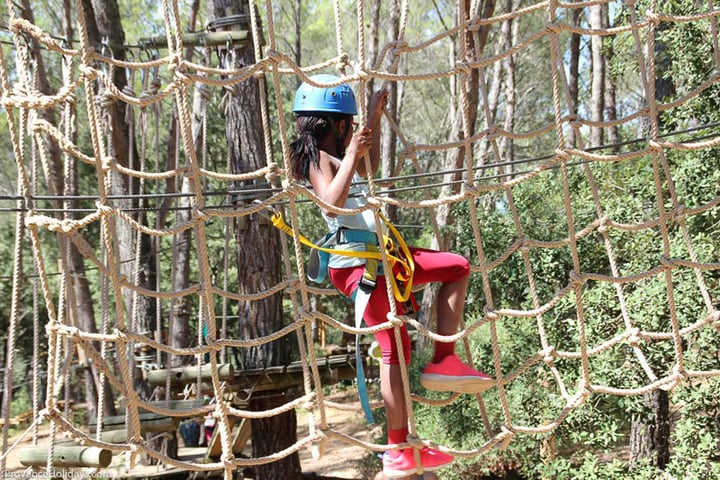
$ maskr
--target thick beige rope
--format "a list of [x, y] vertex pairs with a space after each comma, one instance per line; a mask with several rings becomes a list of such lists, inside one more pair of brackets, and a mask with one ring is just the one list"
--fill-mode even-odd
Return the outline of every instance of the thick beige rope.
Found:
[[[470, 362], [469, 338], [486, 326], [490, 335], [494, 370], [503, 419], [498, 430], [492, 432], [481, 395], [476, 396], [487, 430], [484, 444], [466, 450], [439, 447], [458, 456], [471, 457], [505, 446], [517, 435], [551, 433], [566, 417], [594, 394], [639, 395], [659, 388], [670, 389], [690, 380], [720, 376], [720, 370], [696, 371], [685, 368], [683, 341], [696, 332], [720, 329], [720, 318], [701, 272], [720, 270], [720, 263], [702, 262], [687, 227], [688, 218], [718, 209], [720, 197], [698, 205], [684, 206], [674, 184], [666, 153], [673, 151], [700, 150], [720, 145], [720, 138], [694, 142], [670, 142], [660, 137], [657, 115], [697, 97], [720, 80], [717, 73], [672, 102], [661, 104], [655, 99], [654, 37], [659, 22], [707, 22], [716, 67], [720, 66], [714, 0], [708, 0], [708, 11], [683, 17], [660, 14], [655, 1], [641, 19], [630, 1], [630, 24], [603, 30], [577, 28], [562, 22], [558, 11], [604, 4], [609, 0], [569, 3], [550, 0], [490, 18], [478, 18], [476, 1], [465, 19], [464, 2], [459, 2], [459, 22], [446, 31], [412, 45], [405, 38], [409, 2], [403, 2], [399, 39], [382, 47], [374, 65], [368, 65], [365, 56], [364, 2], [357, 2], [357, 60], [351, 60], [345, 50], [340, 2], [334, 1], [336, 57], [304, 68], [278, 49], [271, 0], [263, 2], [269, 45], [262, 54], [258, 17], [250, 12], [256, 63], [239, 69], [212, 67], [184, 60], [178, 3], [164, 0], [163, 10], [169, 48], [167, 56], [145, 62], [119, 61], [90, 47], [78, 1], [80, 48], [64, 48], [40, 28], [16, 17], [14, 4], [8, 1], [9, 23], [15, 41], [17, 80], [11, 84], [5, 57], [0, 49], [0, 105], [7, 110], [21, 196], [28, 199], [33, 191], [26, 169], [26, 139], [36, 148], [42, 163], [48, 164], [43, 142], [56, 142], [69, 163], [77, 160], [95, 169], [98, 186], [97, 210], [78, 219], [38, 215], [31, 209], [18, 216], [17, 242], [27, 225], [43, 298], [48, 310], [48, 392], [45, 406], [30, 428], [48, 417], [54, 439], [56, 428], [85, 444], [126, 452], [129, 468], [138, 453], [147, 454], [167, 465], [194, 471], [222, 470], [228, 480], [238, 468], [275, 461], [308, 447], [317, 455], [330, 438], [380, 452], [389, 446], [364, 442], [339, 433], [327, 421], [326, 409], [341, 407], [325, 399], [310, 327], [314, 321], [358, 336], [407, 324], [434, 341], [463, 341]], [[311, 296], [328, 292], [306, 283], [297, 204], [305, 199], [338, 214], [357, 212], [326, 205], [308, 189], [288, 179], [289, 133], [282, 108], [276, 112], [282, 159], [274, 161], [270, 136], [273, 119], [263, 95], [261, 118], [265, 136], [266, 166], [254, 172], [236, 174], [207, 170], [193, 144], [189, 93], [192, 85], [223, 88], [256, 77], [272, 88], [276, 105], [284, 102], [283, 75], [307, 81], [313, 72], [335, 66], [348, 80], [362, 86], [373, 79], [408, 83], [456, 77], [459, 82], [460, 117], [468, 133], [471, 111], [464, 86], [467, 75], [518, 55], [539, 42], [550, 44], [554, 120], [529, 132], [509, 131], [496, 125], [487, 106], [490, 95], [483, 79], [484, 130], [452, 142], [425, 145], [414, 141], [395, 121], [387, 120], [403, 147], [398, 158], [420, 173], [419, 155], [464, 148], [461, 192], [434, 198], [426, 190], [419, 201], [384, 196], [377, 188], [383, 180], [370, 178], [369, 209], [377, 214], [385, 205], [430, 209], [464, 203], [469, 206], [478, 261], [471, 271], [480, 275], [487, 310], [452, 336], [439, 336], [412, 318], [398, 315], [393, 303], [386, 322], [371, 328], [355, 328], [312, 309]], [[217, 399], [227, 390], [217, 374], [218, 353], [229, 347], [244, 348], [260, 345], [296, 334], [303, 367], [303, 395], [273, 410], [252, 412], [234, 408], [222, 400], [211, 406], [179, 411], [141, 400], [133, 388], [133, 345], [143, 344], [169, 355], [210, 355], [211, 385]], [[559, 40], [569, 33], [609, 36], [623, 34], [634, 39], [647, 106], [614, 121], [593, 122], [566, 114], [569, 97]], [[207, 224], [216, 218], [251, 218], [270, 206], [283, 206], [296, 237], [281, 239], [285, 281], [254, 294], [241, 295], [214, 285], [207, 240]], [[568, 175], [571, 161], [628, 163], [643, 157], [651, 157], [658, 216], [627, 224], [607, 216], [602, 207], [599, 188], [587, 163], [584, 167], [597, 217], [582, 227], [575, 225]], [[188, 164], [165, 171], [147, 171], [143, 164], [123, 167], [113, 159], [104, 130], [105, 107], [110, 100], [145, 109], [172, 101], [178, 110], [180, 147]], [[98, 368], [101, 378], [126, 398], [129, 436], [127, 444], [110, 445], [79, 430], [58, 410], [56, 384], [66, 376], [70, 361], [60, 365], [59, 358], [73, 352], [76, 344]], [[139, 238], [144, 234], [160, 239], [193, 229], [199, 272], [197, 282], [183, 291], [150, 291], [120, 274], [115, 223], [126, 222]], [[55, 307], [64, 304], [69, 274], [63, 271], [60, 295], [52, 291], [39, 234], [44, 229], [75, 245], [87, 261], [99, 269], [103, 283], [102, 330], [93, 335], [73, 325], [73, 311]], [[152, 449], [140, 435], [139, 408], [172, 416], [214, 415], [219, 429], [223, 453], [219, 462], [208, 464], [180, 462]], [[112, 173], [138, 178], [144, 184], [187, 176], [193, 186], [191, 220], [171, 227], [148, 227], [112, 204], [108, 196]], [[198, 315], [208, 330], [208, 338], [189, 348], [175, 348], [136, 331], [135, 311], [126, 321], [122, 291], [162, 300], [193, 296], [201, 306]], [[448, 69], [407, 74], [398, 72], [402, 57], [485, 28], [544, 13], [546, 23], [512, 46], [482, 58], [461, 42], [459, 61]], [[265, 418], [299, 408], [311, 411], [309, 434], [285, 450], [263, 458], [239, 459], [233, 455], [228, 417]], [[558, 169], [567, 224], [567, 237], [543, 241], [525, 235], [512, 189], [551, 170]], [[243, 341], [226, 338], [218, 328], [213, 305], [218, 301], [252, 301], [282, 292], [290, 298], [293, 322], [270, 335]], [[474, 181], [474, 149], [479, 142], [488, 141], [496, 163], [502, 163], [498, 140], [530, 140], [554, 133], [555, 151], [531, 170], [481, 184]], [[505, 387], [537, 366], [548, 369], [566, 405], [554, 417], [534, 426], [518, 424], [511, 411]], [[582, 144], [567, 145], [566, 129], [599, 128], [626, 124], [647, 117], [651, 131], [647, 142], [633, 151], [617, 155], [588, 152]], [[643, 331], [632, 319], [625, 297], [626, 285], [662, 275], [670, 309], [669, 331]], [[589, 281], [613, 283], [624, 327], [610, 338], [588, 339], [582, 293]], [[663, 254], [651, 269], [622, 275], [609, 237], [612, 232], [658, 231], [663, 241]], [[516, 236], [496, 259], [486, 258], [477, 205], [484, 195], [495, 192], [506, 197]], [[627, 343], [648, 378], [644, 384], [631, 388], [592, 384], [591, 358]], [[232, 210], [208, 207], [202, 186], [207, 181], [227, 182], [262, 179], [283, 190], [262, 203]], [[40, 95], [32, 85], [29, 57], [22, 36], [28, 36], [69, 62], [79, 62], [74, 76], [68, 68], [61, 87], [52, 95]], [[496, 307], [490, 283], [491, 272], [517, 253], [521, 256], [533, 308], [519, 309]], [[541, 299], [537, 289], [538, 272], [531, 267], [530, 252], [539, 249], [568, 249], [574, 265], [570, 280], [551, 298]], [[497, 322], [535, 319], [539, 350], [510, 371], [501, 361], [504, 347], [498, 339]], [[61, 128], [37, 117], [38, 109], [74, 106], [74, 96], [83, 90], [93, 151], [85, 153], [72, 141], [69, 112]], [[544, 316], [565, 299], [575, 303], [578, 350], [563, 350], [552, 344]], [[705, 310], [703, 318], [680, 322], [674, 297], [680, 269], [692, 269]], [[161, 88], [136, 95], [130, 88], [120, 92], [112, 83], [113, 68], [135, 70], [165, 69], [169, 77]], [[610, 267], [610, 275], [582, 271], [578, 241], [600, 233]], [[646, 360], [648, 344], [655, 341], [673, 342], [675, 363], [671, 373], [660, 375]], [[430, 399], [411, 394], [406, 367], [401, 369], [408, 412], [415, 402], [438, 406], [451, 404], [459, 395]], [[579, 364], [580, 384], [568, 387], [555, 364], [560, 358]], [[671, 258], [669, 230], [675, 226], [680, 230], [688, 258]], [[84, 237], [88, 227], [100, 223], [102, 252], [98, 253]], [[408, 447], [432, 444], [418, 437], [415, 418], [410, 414]], [[113, 366], [106, 352], [114, 344], [119, 359]], [[4, 435], [1, 463], [12, 448]], [[366, 107], [362, 99], [360, 117], [364, 118]]]

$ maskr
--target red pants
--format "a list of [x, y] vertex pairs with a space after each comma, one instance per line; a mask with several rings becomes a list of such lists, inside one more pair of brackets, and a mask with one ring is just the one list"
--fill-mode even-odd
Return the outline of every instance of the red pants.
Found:
[[[462, 280], [469, 276], [470, 270], [468, 261], [463, 256], [453, 253], [410, 247], [415, 264], [415, 270], [413, 280], [413, 286], [434, 282], [449, 283]], [[390, 310], [384, 276], [378, 275], [377, 284], [371, 295], [370, 300], [364, 313], [364, 320], [368, 326], [374, 326], [387, 321], [387, 314]], [[329, 275], [332, 282], [341, 293], [350, 298], [358, 285], [364, 271], [364, 266], [336, 269], [329, 269]], [[376, 332], [376, 338], [381, 348], [383, 357], [383, 364], [399, 364], [399, 357], [393, 333], [393, 328]], [[406, 363], [410, 363], [410, 342], [406, 326], [402, 325], [400, 332], [402, 341], [404, 358]], [[398, 312], [402, 311], [401, 306], [396, 302]]]

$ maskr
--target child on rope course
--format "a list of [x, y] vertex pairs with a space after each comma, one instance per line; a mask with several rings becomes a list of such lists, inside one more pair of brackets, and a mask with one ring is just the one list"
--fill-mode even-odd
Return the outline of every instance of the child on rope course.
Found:
[[[368, 176], [364, 155], [369, 154], [371, 168], [375, 172], [379, 166], [380, 122], [388, 97], [387, 89], [374, 92], [371, 98], [366, 126], [359, 129], [353, 120], [357, 107], [353, 91], [347, 83], [322, 89], [306, 82], [301, 85], [296, 93], [293, 110], [297, 118], [298, 138], [291, 145], [291, 169], [293, 178], [310, 182], [317, 196], [329, 205], [347, 209], [359, 209], [367, 204], [368, 188], [357, 183]], [[345, 255], [341, 252], [378, 251], [374, 211], [367, 209], [357, 214], [339, 215], [325, 211], [321, 211], [335, 242], [328, 264], [329, 278], [340, 292], [350, 298], [356, 298], [359, 291], [371, 291], [362, 316], [367, 325], [374, 326], [386, 321], [390, 307], [383, 272], [369, 273], [371, 260]], [[445, 336], [457, 333], [462, 316], [470, 269], [468, 261], [463, 257], [453, 253], [410, 247], [414, 267], [413, 284], [418, 285], [433, 282], [441, 282], [437, 305], [438, 333]], [[382, 352], [381, 373], [381, 391], [387, 416], [388, 444], [400, 444], [406, 442], [408, 435], [408, 418], [394, 329], [386, 329], [375, 333]], [[493, 379], [467, 365], [455, 354], [455, 343], [435, 342], [434, 359], [423, 369], [420, 383], [429, 390], [477, 393], [494, 386]], [[452, 462], [453, 456], [425, 446], [419, 453], [421, 464], [418, 469], [412, 448], [387, 451], [383, 456], [383, 473], [389, 477], [403, 477], [425, 470], [434, 470]], [[407, 365], [410, 360], [410, 339], [404, 324], [400, 330], [404, 359]], [[310, 78], [314, 83], [327, 84], [337, 83], [339, 78], [332, 75], [317, 75]], [[396, 301], [399, 313], [403, 313], [404, 304]]]

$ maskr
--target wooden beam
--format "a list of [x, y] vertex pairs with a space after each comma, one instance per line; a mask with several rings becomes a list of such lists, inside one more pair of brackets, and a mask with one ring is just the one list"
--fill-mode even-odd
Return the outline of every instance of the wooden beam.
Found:
[[[53, 451], [52, 463], [55, 467], [64, 468], [80, 468], [84, 467], [105, 468], [109, 465], [112, 459], [112, 451], [96, 447], [80, 446], [70, 446], [56, 445]], [[31, 446], [22, 448], [18, 453], [18, 459], [24, 466], [43, 467], [47, 465], [50, 453], [50, 449], [46, 446]]]
[[[179, 423], [179, 419], [177, 418], [166, 417], [165, 419], [152, 421], [147, 421], [141, 422], [141, 434], [143, 435], [147, 433], [160, 433], [177, 431]], [[128, 439], [128, 431], [123, 428], [121, 429], [114, 429], [104, 430], [101, 433], [101, 441], [118, 444], [121, 443], [126, 443]]]
[[[182, 40], [183, 46], [189, 47], [202, 46], [207, 46], [244, 45], [248, 43], [248, 30], [236, 30], [234, 31], [200, 32], [194, 33], [186, 33], [182, 35]], [[166, 36], [141, 38], [138, 44], [143, 48], [167, 48], [168, 42]]]
[[[140, 425], [142, 433], [154, 433], [171, 431], [177, 428], [180, 420], [179, 417], [158, 416], [157, 418], [141, 418]], [[127, 426], [124, 420], [125, 417], [107, 417], [110, 419], [119, 418], [123, 418], [123, 423], [108, 423], [103, 426], [103, 431], [110, 431], [125, 430]], [[90, 433], [96, 433], [96, 424], [90, 424]]]
[[[198, 366], [189, 366], [187, 367], [179, 367], [170, 369], [170, 377], [171, 385], [179, 385], [192, 384], [197, 382], [198, 374]], [[152, 386], [162, 386], [166, 384], [168, 373], [168, 369], [159, 369], [157, 370], [150, 370], [147, 375], [147, 381]], [[231, 364], [220, 364], [217, 369], [221, 381], [228, 381], [233, 379], [234, 373], [233, 368]], [[201, 366], [200, 377], [201, 381], [207, 382], [211, 380], [211, 364]]]

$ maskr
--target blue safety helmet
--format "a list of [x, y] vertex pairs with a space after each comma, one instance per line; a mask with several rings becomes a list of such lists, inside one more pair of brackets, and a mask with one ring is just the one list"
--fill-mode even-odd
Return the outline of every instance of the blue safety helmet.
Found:
[[[338, 114], [357, 115], [357, 107], [355, 97], [352, 88], [347, 84], [342, 84], [332, 87], [317, 87], [304, 82], [298, 89], [295, 96], [293, 108], [293, 112], [299, 115], [320, 113], [321, 114]], [[340, 78], [334, 75], [326, 74], [319, 74], [310, 77], [315, 83], [330, 83], [338, 81]]]

